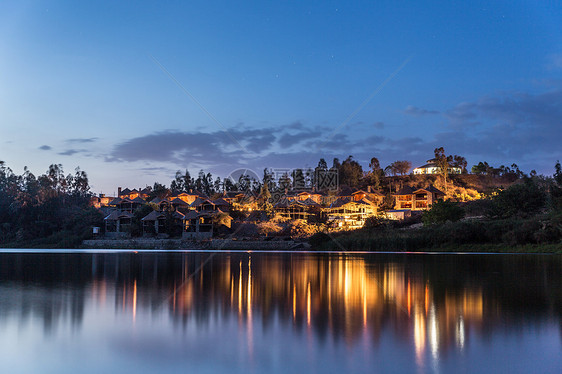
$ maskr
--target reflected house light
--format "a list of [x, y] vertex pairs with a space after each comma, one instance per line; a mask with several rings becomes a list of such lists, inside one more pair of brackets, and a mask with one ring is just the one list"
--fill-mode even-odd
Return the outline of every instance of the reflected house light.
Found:
[[136, 318], [137, 298], [137, 283], [136, 278], [134, 282], [133, 299], [133, 322]]
[[410, 316], [411, 312], [411, 288], [410, 281], [408, 278], [407, 287], [407, 306], [408, 316]]
[[435, 305], [433, 303], [430, 308], [429, 316], [430, 322], [429, 341], [431, 348], [431, 352], [434, 360], [437, 361], [439, 358], [439, 340], [438, 342], [439, 334], [437, 320], [435, 309]]
[[465, 339], [465, 327], [464, 320], [462, 315], [460, 315], [457, 323], [456, 330], [456, 342], [458, 347], [461, 351], [464, 349]]
[[293, 283], [293, 316], [293, 320], [296, 320], [296, 283]]
[[238, 294], [238, 308], [239, 316], [243, 315], [242, 314], [242, 281], [243, 283], [242, 274], [242, 261], [240, 261], [239, 264], [239, 275]]
[[414, 317], [414, 342], [416, 354], [416, 361], [419, 366], [423, 366], [423, 355], [425, 348], [425, 340], [426, 336], [425, 323], [425, 319], [424, 315], [416, 310]]
[[308, 282], [307, 287], [307, 323], [309, 327], [311, 323], [311, 299], [310, 282]]

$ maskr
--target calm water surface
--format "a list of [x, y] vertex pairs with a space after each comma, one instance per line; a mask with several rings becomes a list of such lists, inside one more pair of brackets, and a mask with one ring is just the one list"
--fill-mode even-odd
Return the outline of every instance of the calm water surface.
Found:
[[222, 373], [389, 373], [562, 373], [562, 256], [529, 255], [306, 254], [302, 253], [144, 253], [0, 253], [0, 364], [2, 373], [122, 373], [163, 372]]

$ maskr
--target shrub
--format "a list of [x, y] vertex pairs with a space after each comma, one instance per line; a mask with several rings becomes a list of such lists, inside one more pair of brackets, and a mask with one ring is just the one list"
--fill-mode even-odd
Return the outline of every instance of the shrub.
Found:
[[498, 192], [498, 195], [492, 197], [492, 204], [487, 215], [491, 217], [507, 218], [516, 216], [521, 217], [526, 217], [534, 215], [538, 213], [545, 207], [547, 194], [530, 178], [526, 178], [524, 183], [512, 185], [508, 189]]
[[445, 222], [449, 221], [454, 222], [459, 220], [464, 217], [464, 211], [457, 203], [449, 201], [439, 201], [434, 203], [431, 209], [425, 212], [422, 217], [422, 222], [426, 225]]

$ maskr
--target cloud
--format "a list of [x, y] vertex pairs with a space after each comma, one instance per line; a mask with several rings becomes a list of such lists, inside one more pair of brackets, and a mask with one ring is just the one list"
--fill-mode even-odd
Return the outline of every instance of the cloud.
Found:
[[[371, 157], [376, 157], [385, 165], [397, 160], [409, 160], [416, 166], [431, 158], [435, 148], [443, 146], [448, 154], [458, 154], [466, 157], [470, 164], [485, 160], [495, 165], [517, 163], [525, 170], [535, 169], [546, 172], [557, 159], [562, 159], [562, 155], [559, 140], [562, 136], [562, 89], [557, 88], [540, 93], [509, 92], [487, 96], [457, 104], [439, 114], [445, 121], [445, 127], [416, 126], [416, 131], [400, 132], [393, 136], [386, 134], [382, 136], [375, 129], [384, 127], [383, 122], [375, 122], [374, 126], [346, 128], [342, 133], [332, 134], [332, 128], [295, 122], [285, 125], [252, 128], [238, 125], [227, 130], [208, 132], [202, 130], [190, 131], [173, 130], [157, 132], [127, 139], [116, 145], [106, 157], [107, 162], [141, 162], [140, 167], [164, 167], [168, 170], [189, 168], [192, 172], [201, 168], [223, 176], [236, 169], [245, 167], [258, 171], [265, 167], [315, 167], [321, 157], [329, 161], [337, 156], [341, 161], [351, 154], [366, 167]], [[437, 114], [437, 112], [409, 106], [409, 113]], [[158, 173], [158, 169], [147, 169], [141, 172]]]
[[44, 150], [51, 150], [52, 148], [51, 146], [47, 145], [43, 145], [41, 146], [37, 149]]
[[94, 142], [100, 138], [96, 137], [92, 137], [90, 138], [78, 138], [68, 139], [64, 142], [71, 143], [90, 143]]
[[414, 116], [435, 115], [440, 113], [439, 111], [433, 110], [429, 110], [420, 108], [410, 105], [409, 104], [404, 111], [405, 114], [413, 116]]
[[57, 153], [60, 155], [69, 156], [71, 156], [78, 153], [87, 152], [87, 150], [83, 149], [68, 149], [68, 150], [61, 152]]
[[373, 128], [374, 127], [377, 129], [383, 129], [385, 125], [384, 124], [383, 122], [378, 121], [373, 124]]

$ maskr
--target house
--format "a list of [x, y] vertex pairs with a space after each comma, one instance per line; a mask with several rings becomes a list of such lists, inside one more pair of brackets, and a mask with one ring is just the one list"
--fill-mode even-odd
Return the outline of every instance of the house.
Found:
[[[426, 161], [427, 163], [419, 167], [413, 169], [413, 174], [440, 174], [440, 169], [437, 164], [435, 159], [431, 159]], [[462, 174], [462, 168], [455, 166], [448, 166], [448, 174]]]
[[199, 191], [195, 190], [190, 190], [190, 192], [181, 192], [172, 196], [172, 198], [177, 198], [183, 201], [188, 204], [192, 204], [197, 198], [204, 198], [202, 199], [208, 198], [207, 196]]
[[133, 199], [125, 198], [117, 198], [113, 200], [108, 204], [111, 206], [122, 211], [134, 212], [137, 208], [147, 203], [146, 201], [140, 197], [137, 197]]
[[230, 209], [231, 204], [223, 198], [219, 198], [212, 201], [214, 205], [224, 212], [228, 212]]
[[92, 196], [90, 199], [90, 206], [99, 209], [102, 207], [106, 207], [109, 206], [110, 202], [115, 199], [114, 197], [110, 197], [100, 193], [98, 196]]
[[131, 212], [125, 211], [114, 210], [107, 216], [104, 219], [106, 236], [112, 237], [129, 236], [132, 219], [134, 216]]
[[284, 199], [279, 202], [273, 206], [274, 211], [283, 217], [293, 220], [299, 219], [303, 220], [307, 220], [310, 214], [309, 212], [310, 206], [298, 200], [294, 200], [290, 201], [286, 199]]
[[446, 194], [431, 185], [427, 188], [415, 188], [407, 186], [392, 195], [395, 197], [395, 210], [409, 209], [410, 210], [425, 210], [430, 209], [433, 203], [444, 198]]
[[364, 224], [367, 218], [375, 214], [377, 209], [375, 205], [370, 201], [366, 199], [356, 201], [350, 197], [344, 197], [338, 199], [327, 208], [323, 210], [327, 216], [328, 223], [334, 228], [339, 229], [355, 229], [363, 227]]
[[166, 219], [172, 219], [171, 225], [172, 231], [175, 231], [174, 228], [177, 228], [178, 235], [182, 230], [182, 222], [184, 218], [183, 214], [177, 211], [169, 213], [153, 211], [146, 216], [141, 219], [143, 226], [143, 235], [152, 234], [164, 234], [166, 230]]
[[143, 189], [135, 189], [131, 190], [127, 188], [123, 189], [120, 187], [118, 187], [118, 197], [123, 199], [126, 198], [132, 200], [133, 200], [138, 197], [139, 197], [144, 200], [144, 199], [148, 198], [149, 195], [151, 191], [147, 188]]
[[212, 238], [214, 232], [221, 226], [231, 227], [232, 216], [231, 217], [220, 210], [216, 210], [211, 212], [198, 212], [193, 210], [186, 214], [183, 219], [184, 224], [183, 229], [182, 238], [197, 239], [201, 239]]

